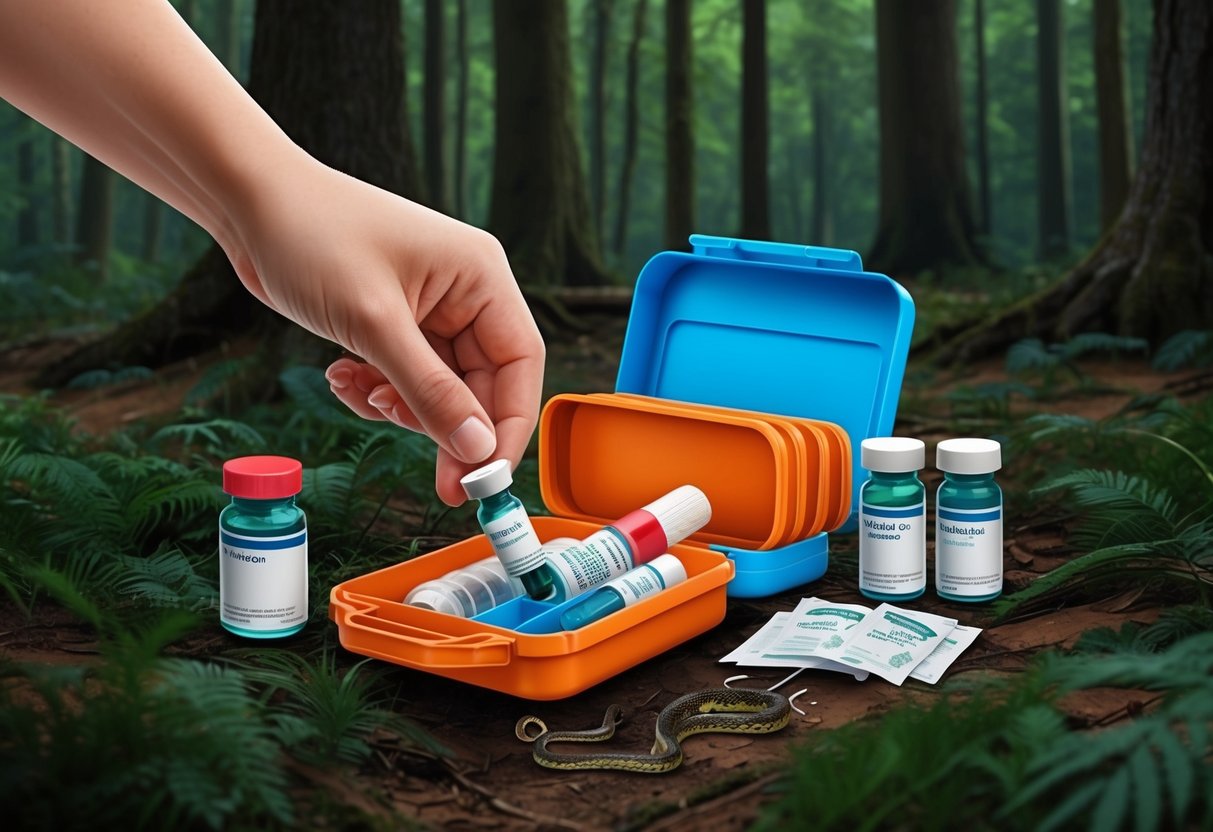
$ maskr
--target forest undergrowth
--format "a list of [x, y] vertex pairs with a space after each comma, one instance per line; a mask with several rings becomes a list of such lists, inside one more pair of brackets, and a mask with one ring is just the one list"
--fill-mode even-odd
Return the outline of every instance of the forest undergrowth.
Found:
[[[385, 664], [354, 660], [340, 649], [325, 619], [328, 587], [347, 578], [413, 556], [470, 530], [469, 512], [441, 509], [432, 498], [433, 449], [422, 437], [352, 418], [333, 400], [319, 368], [292, 367], [279, 377], [284, 402], [225, 413], [223, 387], [241, 371], [235, 360], [200, 375], [183, 411], [156, 424], [136, 423], [99, 436], [84, 433], [44, 395], [5, 397], [0, 415], [0, 580], [8, 631], [43, 620], [70, 621], [90, 647], [87, 661], [51, 664], [0, 653], [0, 803], [20, 807], [18, 827], [288, 828], [320, 815], [337, 827], [369, 821], [347, 803], [300, 784], [306, 766], [331, 768], [354, 776], [382, 765], [375, 752], [386, 745], [436, 761], [449, 752], [408, 717], [408, 704]], [[1060, 412], [1055, 403], [1101, 392], [1082, 360], [1093, 355], [1141, 353], [1144, 345], [1104, 336], [1065, 345], [1019, 344], [998, 381], [956, 386], [931, 410], [950, 432], [998, 436], [1006, 442], [1006, 492], [1023, 522], [1062, 523], [1069, 531], [1065, 564], [1004, 596], [992, 611], [1002, 622], [1118, 595], [1161, 610], [1154, 623], [1087, 632], [1072, 649], [1042, 652], [1019, 674], [964, 674], [947, 682], [929, 707], [909, 702], [885, 714], [811, 736], [766, 802], [760, 828], [816, 828], [943, 827], [1154, 829], [1213, 825], [1213, 405], [1205, 374], [1213, 358], [1209, 333], [1185, 333], [1152, 356], [1158, 369], [1191, 368], [1189, 395], [1136, 395], [1114, 414], [1091, 419]], [[268, 448], [307, 460], [302, 496], [316, 553], [310, 568], [312, 623], [284, 649], [236, 649], [199, 638], [218, 601], [213, 526], [225, 500], [217, 485], [223, 459]], [[1073, 691], [1107, 687], [1141, 691], [1136, 704], [1098, 726], [1072, 719], [1060, 704]], [[923, 395], [940, 381], [923, 369], [902, 403], [908, 423], [924, 419]], [[543, 511], [538, 493], [523, 491], [529, 508]], [[81, 387], [116, 383], [101, 376], [76, 382]], [[536, 482], [532, 459], [517, 481]]]

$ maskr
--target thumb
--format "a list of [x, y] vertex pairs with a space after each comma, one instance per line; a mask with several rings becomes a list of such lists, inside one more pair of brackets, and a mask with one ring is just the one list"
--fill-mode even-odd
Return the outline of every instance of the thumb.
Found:
[[492, 421], [467, 385], [437, 354], [414, 323], [406, 320], [397, 324], [388, 336], [375, 338], [376, 350], [364, 356], [380, 369], [431, 438], [456, 458], [466, 463], [475, 463], [487, 459], [495, 450], [497, 441]]

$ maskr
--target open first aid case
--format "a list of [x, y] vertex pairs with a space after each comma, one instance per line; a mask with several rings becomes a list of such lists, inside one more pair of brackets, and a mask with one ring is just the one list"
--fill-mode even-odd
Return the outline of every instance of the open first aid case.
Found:
[[828, 566], [828, 531], [854, 529], [861, 475], [857, 450], [862, 439], [891, 433], [915, 315], [909, 293], [885, 275], [863, 272], [859, 256], [851, 251], [695, 235], [692, 252], [662, 252], [647, 262], [637, 279], [615, 393], [555, 396], [545, 405], [538, 430], [541, 497], [553, 516], [532, 517], [539, 539], [582, 538], [683, 483], [701, 487], [713, 505], [712, 518], [702, 530], [669, 549], [685, 565], [688, 580], [572, 632], [560, 629], [560, 613], [585, 595], [557, 605], [519, 597], [470, 619], [403, 604], [411, 588], [493, 554], [483, 534], [340, 584], [332, 589], [329, 608], [343, 646], [350, 651], [532, 700], [569, 697], [710, 629], [723, 619], [728, 598], [772, 595], [820, 578]]

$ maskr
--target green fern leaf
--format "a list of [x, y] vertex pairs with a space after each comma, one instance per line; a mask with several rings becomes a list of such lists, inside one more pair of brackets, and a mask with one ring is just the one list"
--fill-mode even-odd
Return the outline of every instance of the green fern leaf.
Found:
[[1195, 778], [1192, 766], [1192, 754], [1172, 732], [1160, 732], [1156, 740], [1169, 791], [1172, 816], [1176, 826], [1180, 827], [1192, 801]]
[[[1102, 794], [1091, 817], [1089, 828], [1094, 832], [1111, 832], [1120, 828], [1125, 818], [1129, 802], [1130, 779], [1128, 771], [1123, 767], [1118, 769], [1102, 784]], [[1157, 799], [1156, 793], [1153, 799]]]
[[1155, 369], [1163, 371], [1174, 371], [1190, 367], [1208, 366], [1213, 360], [1213, 330], [1184, 330], [1170, 337], [1159, 348], [1152, 363]]
[[1149, 348], [1146, 339], [1101, 333], [1080, 333], [1061, 345], [1062, 352], [1066, 359], [1071, 360], [1095, 353], [1144, 353]]
[[1132, 786], [1133, 795], [1134, 827], [1139, 832], [1150, 832], [1158, 828], [1162, 815], [1164, 789], [1157, 772], [1156, 763], [1148, 746], [1139, 746], [1129, 757], [1127, 763], [1127, 774]]

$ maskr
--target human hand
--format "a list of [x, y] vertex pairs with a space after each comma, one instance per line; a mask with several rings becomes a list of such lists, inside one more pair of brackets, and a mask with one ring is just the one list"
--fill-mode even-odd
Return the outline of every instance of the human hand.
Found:
[[341, 173], [307, 157], [282, 163], [284, 168], [261, 180], [270, 183], [249, 195], [225, 247], [244, 286], [264, 303], [312, 332], [339, 344], [366, 361], [341, 358], [325, 373], [335, 394], [355, 413], [428, 434], [439, 446], [435, 476], [436, 492], [445, 503], [456, 506], [466, 499], [458, 479], [488, 458], [506, 457], [517, 466], [538, 419], [545, 351], [543, 343], [498, 241], [487, 233]]

